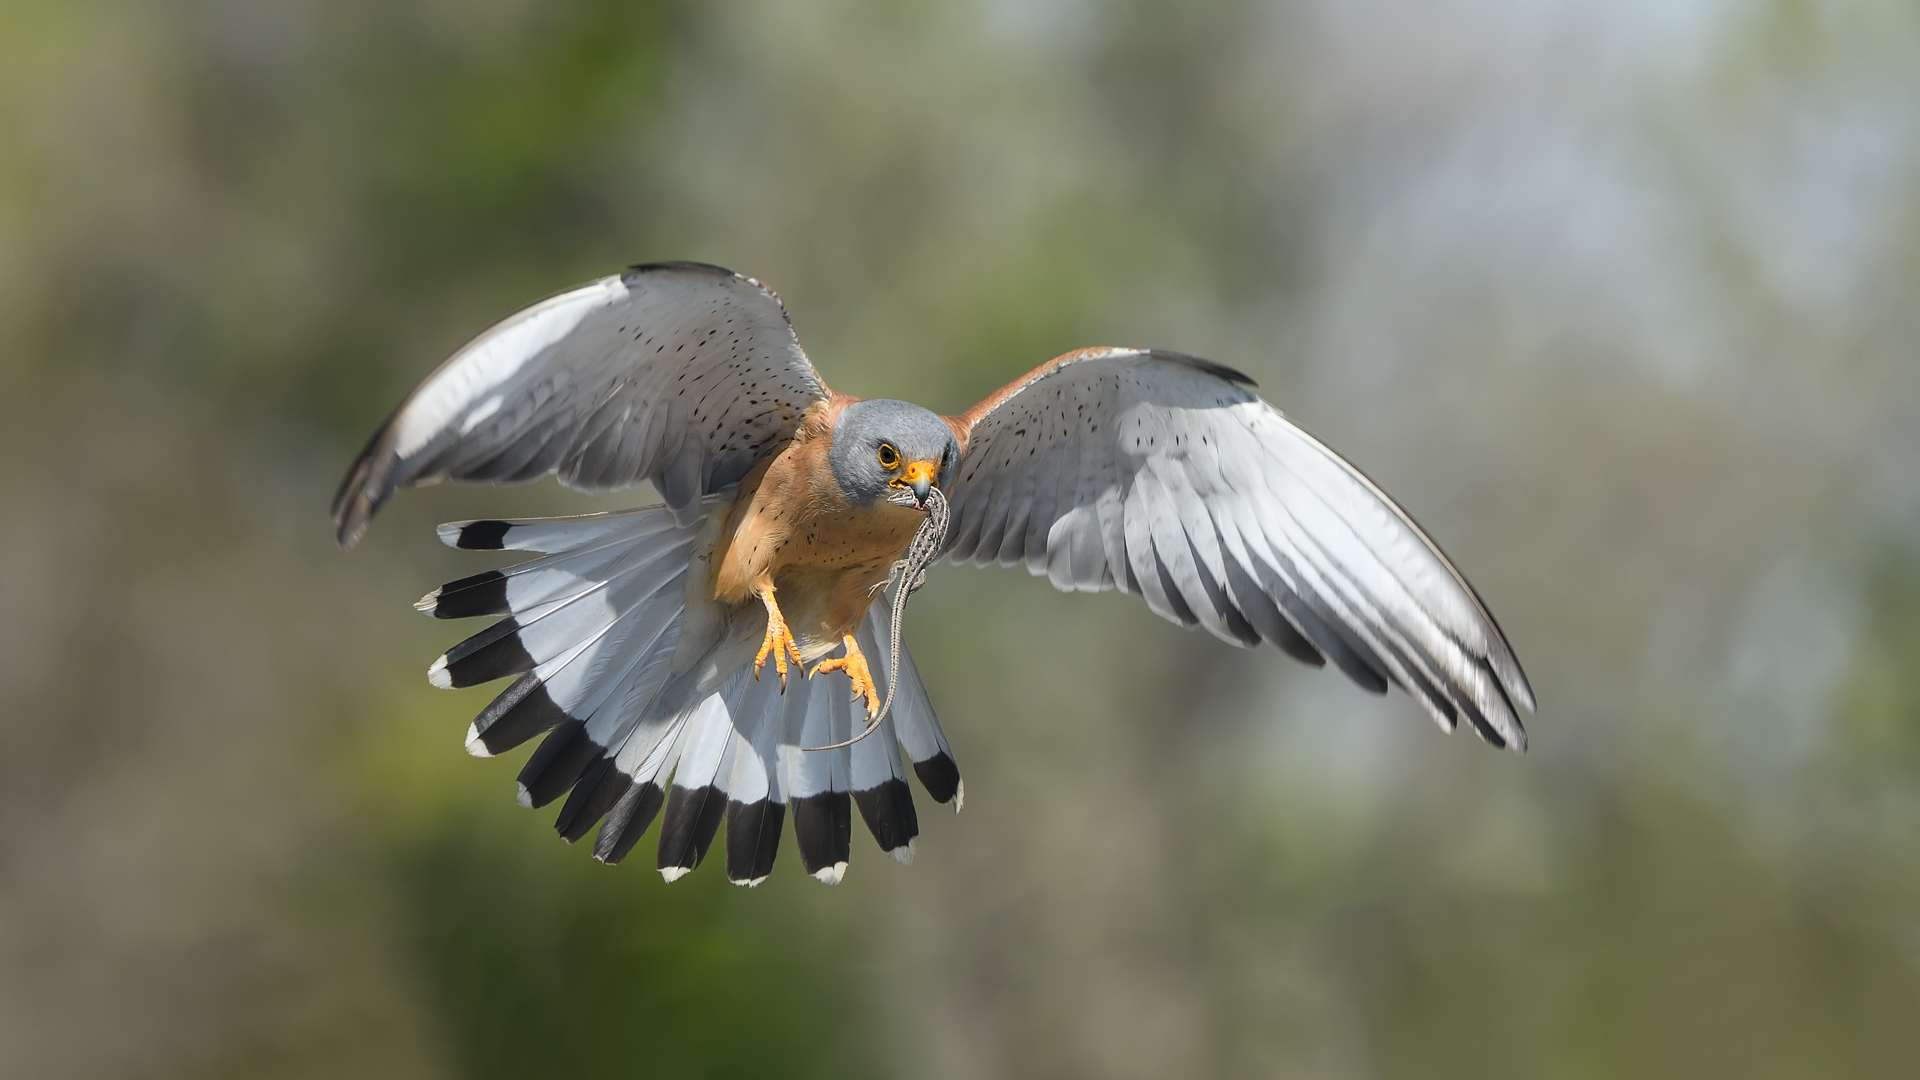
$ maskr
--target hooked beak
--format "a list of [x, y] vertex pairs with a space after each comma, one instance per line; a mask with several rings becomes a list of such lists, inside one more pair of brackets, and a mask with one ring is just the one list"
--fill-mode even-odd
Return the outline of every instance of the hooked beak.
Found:
[[915, 508], [924, 510], [929, 492], [932, 488], [939, 463], [934, 461], [918, 461], [907, 465], [899, 482], [903, 484], [913, 492]]

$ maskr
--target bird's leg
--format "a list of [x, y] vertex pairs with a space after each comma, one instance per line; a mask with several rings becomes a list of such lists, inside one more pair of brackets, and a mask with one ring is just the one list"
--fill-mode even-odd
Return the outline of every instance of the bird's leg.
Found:
[[872, 677], [868, 663], [852, 635], [844, 635], [845, 651], [843, 657], [824, 660], [814, 668], [814, 675], [837, 670], [846, 670], [853, 684], [853, 700], [857, 701], [864, 696], [867, 700], [867, 714], [870, 720], [877, 715], [880, 705], [880, 696]]
[[755, 658], [754, 673], [757, 680], [770, 654], [774, 659], [776, 670], [780, 678], [782, 691], [785, 689], [789, 654], [796, 668], [802, 664], [800, 651], [774, 598], [773, 588], [769, 587], [759, 595], [765, 605], [767, 616], [767, 626], [763, 642]]

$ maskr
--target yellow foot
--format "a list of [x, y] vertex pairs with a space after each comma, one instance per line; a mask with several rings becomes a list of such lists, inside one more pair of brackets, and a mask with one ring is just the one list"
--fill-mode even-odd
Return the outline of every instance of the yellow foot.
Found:
[[846, 653], [842, 657], [822, 661], [814, 670], [814, 675], [837, 670], [846, 670], [853, 684], [853, 701], [867, 698], [867, 713], [869, 720], [877, 715], [880, 705], [880, 697], [872, 677], [868, 663], [852, 635], [845, 635], [844, 640]]
[[757, 680], [771, 653], [784, 692], [788, 667], [789, 655], [797, 668], [802, 664], [800, 651], [773, 597], [770, 589], [762, 598], [767, 611], [767, 629], [754, 663], [754, 673]]

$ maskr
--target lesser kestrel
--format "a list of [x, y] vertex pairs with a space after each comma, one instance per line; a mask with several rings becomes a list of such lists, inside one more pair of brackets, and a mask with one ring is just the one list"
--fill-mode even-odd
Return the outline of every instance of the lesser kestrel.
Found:
[[493, 327], [446, 361], [401, 404], [350, 470], [332, 508], [342, 545], [354, 544], [381, 503], [402, 486], [450, 480], [513, 483], [555, 474], [565, 486], [598, 493], [650, 481], [665, 505], [569, 518], [454, 523], [439, 533], [453, 547], [539, 552], [541, 557], [444, 585], [418, 604], [435, 618], [502, 617], [442, 656], [429, 671], [435, 685], [452, 688], [517, 677], [472, 723], [467, 748], [486, 757], [546, 734], [519, 775], [521, 803], [539, 807], [567, 795], [556, 828], [571, 842], [599, 823], [594, 856], [616, 863], [660, 815], [657, 868], [671, 881], [698, 865], [725, 818], [727, 877], [754, 885], [770, 873], [789, 806], [803, 868], [821, 881], [838, 882], [847, 867], [854, 805], [883, 850], [907, 860], [918, 828], [900, 751], [935, 802], [961, 804], [960, 772], [910, 657], [902, 654], [893, 705], [873, 738], [842, 747], [881, 700], [890, 623], [879, 593], [938, 487], [952, 512], [944, 553], [955, 563], [1022, 565], [1062, 590], [1137, 593], [1159, 615], [1247, 648], [1267, 641], [1308, 664], [1331, 662], [1368, 691], [1400, 686], [1448, 730], [1464, 719], [1487, 742], [1520, 750], [1533, 694], [1500, 629], [1465, 579], [1410, 517], [1365, 476], [1252, 392], [1248, 378], [1215, 362], [1153, 349], [1103, 348], [1071, 352], [1021, 377], [956, 418], [896, 400], [864, 400], [829, 391], [800, 347], [778, 296], [752, 279], [699, 263], [658, 263], [636, 267], [539, 303]]

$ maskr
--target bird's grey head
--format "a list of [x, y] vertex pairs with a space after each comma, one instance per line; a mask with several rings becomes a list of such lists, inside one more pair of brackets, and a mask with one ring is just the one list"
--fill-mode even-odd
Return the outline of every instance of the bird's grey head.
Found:
[[923, 509], [930, 488], [950, 481], [950, 474], [959, 457], [959, 447], [951, 429], [941, 417], [925, 408], [902, 401], [877, 399], [857, 402], [847, 406], [836, 420], [830, 456], [831, 469], [841, 489], [855, 505], [868, 505], [876, 498]]

